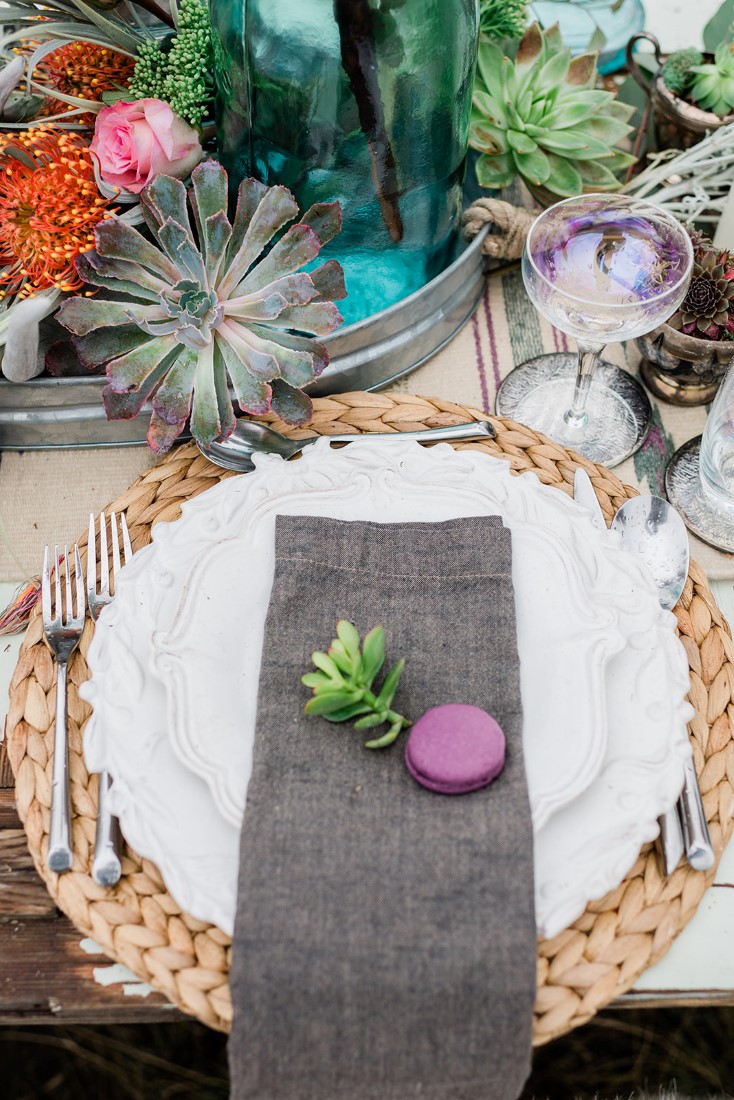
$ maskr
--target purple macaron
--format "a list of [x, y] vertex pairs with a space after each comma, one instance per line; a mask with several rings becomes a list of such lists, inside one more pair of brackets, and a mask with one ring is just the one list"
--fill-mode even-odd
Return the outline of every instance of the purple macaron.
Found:
[[505, 737], [499, 725], [493, 717], [479, 707], [463, 704], [447, 704], [429, 709], [412, 726], [406, 743], [405, 760], [408, 771], [417, 782], [428, 789], [445, 794], [462, 794], [477, 790], [491, 783], [503, 770], [505, 759]]

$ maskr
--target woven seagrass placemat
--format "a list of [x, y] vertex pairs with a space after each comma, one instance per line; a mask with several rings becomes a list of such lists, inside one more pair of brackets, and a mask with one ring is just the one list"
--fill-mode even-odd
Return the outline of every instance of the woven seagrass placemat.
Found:
[[[227, 974], [229, 939], [223, 932], [182, 912], [151, 862], [126, 849], [121, 882], [112, 891], [96, 886], [91, 876], [98, 780], [87, 773], [82, 754], [82, 731], [90, 709], [79, 697], [77, 688], [89, 675], [85, 658], [94, 628], [89, 618], [70, 667], [69, 718], [74, 861], [73, 870], [59, 877], [46, 869], [54, 725], [55, 664], [43, 638], [40, 614], [36, 613], [26, 633], [12, 683], [8, 718], [9, 756], [16, 779], [17, 802], [35, 864], [58, 905], [82, 932], [189, 1013], [214, 1028], [227, 1031], [232, 1017]], [[703, 875], [682, 864], [668, 880], [661, 877], [654, 851], [648, 845], [620, 886], [588, 909], [572, 926], [552, 940], [539, 940], [534, 1042], [537, 1046], [584, 1023], [608, 1002], [630, 988], [640, 974], [663, 955], [694, 913], [716, 870]], [[571, 494], [574, 468], [581, 463], [588, 469], [607, 520], [634, 491], [613, 475], [515, 422], [485, 416], [478, 410], [442, 400], [406, 395], [355, 393], [316, 400], [313, 424], [298, 432], [271, 418], [276, 428], [290, 435], [412, 430], [472, 420], [490, 419], [497, 430], [497, 440], [458, 444], [508, 459], [515, 473], [533, 470], [543, 482]], [[729, 629], [698, 566], [693, 562], [677, 611], [680, 636], [688, 656], [695, 716], [690, 725], [696, 765], [717, 860], [732, 830], [734, 807], [734, 647]], [[110, 508], [126, 512], [135, 550], [148, 543], [155, 523], [177, 519], [181, 503], [231, 475], [212, 465], [187, 443], [141, 476]], [[85, 557], [86, 534], [78, 541]]]

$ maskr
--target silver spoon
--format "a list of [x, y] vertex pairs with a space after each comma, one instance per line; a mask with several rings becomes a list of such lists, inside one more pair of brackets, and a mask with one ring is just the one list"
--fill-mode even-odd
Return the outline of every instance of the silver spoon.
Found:
[[[256, 452], [273, 453], [287, 459], [324, 437], [318, 436], [295, 440], [288, 438], [266, 425], [245, 419], [238, 419], [234, 432], [224, 441], [215, 441], [207, 448], [197, 443], [200, 452], [212, 462], [224, 468], [240, 472], [248, 472], [253, 470], [252, 454]], [[484, 421], [425, 429], [419, 432], [373, 433], [353, 433], [326, 436], [331, 442], [351, 442], [357, 440], [403, 440], [424, 442], [465, 440], [479, 438], [495, 438], [496, 433], [491, 424]]]
[[[661, 497], [644, 495], [628, 500], [616, 513], [611, 526], [620, 534], [622, 546], [625, 550], [638, 555], [645, 561], [658, 587], [660, 603], [663, 608], [670, 610], [675, 606], [683, 590], [688, 573], [689, 561], [689, 545], [687, 531], [681, 518], [672, 506]], [[686, 762], [684, 784], [679, 801], [679, 806], [688, 861], [693, 868], [704, 871], [713, 867], [714, 857], [694, 765], [690, 760]]]

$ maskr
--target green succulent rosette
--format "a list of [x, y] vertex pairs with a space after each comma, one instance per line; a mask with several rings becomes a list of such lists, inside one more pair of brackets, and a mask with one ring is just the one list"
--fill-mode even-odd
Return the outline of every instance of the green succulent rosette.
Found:
[[334, 301], [346, 296], [341, 266], [333, 259], [307, 273], [299, 269], [315, 260], [321, 249], [342, 228], [339, 203], [316, 204], [300, 217], [297, 202], [284, 186], [269, 187], [251, 178], [241, 183], [233, 222], [227, 217], [227, 173], [211, 159], [194, 169], [190, 191], [178, 180], [161, 174], [140, 193], [141, 207], [152, 241], [121, 219], [110, 218], [95, 229], [96, 248], [79, 256], [76, 267], [85, 282], [104, 291], [106, 296], [69, 298], [61, 307], [57, 319], [75, 335], [74, 344], [81, 363], [90, 367], [105, 364], [109, 383], [103, 394], [109, 419], [132, 418], [152, 399], [149, 445], [157, 454], [168, 450], [190, 417], [191, 433], [204, 447], [231, 434], [235, 425], [230, 388], [241, 411], [260, 415], [272, 408], [287, 424], [305, 424], [312, 418], [312, 400], [301, 390], [328, 365], [328, 350], [312, 337], [327, 335], [343, 321]]
[[628, 123], [634, 109], [618, 101], [612, 92], [595, 88], [598, 54], [590, 51], [572, 59], [570, 50], [563, 47], [558, 24], [543, 31], [535, 22], [521, 38], [514, 61], [504, 55], [496, 42], [480, 40], [469, 144], [481, 154], [476, 167], [479, 185], [491, 188], [507, 187], [518, 174], [532, 187], [542, 187], [563, 198], [586, 192], [617, 191], [621, 185], [618, 174], [635, 162], [635, 157], [615, 147], [632, 131]]

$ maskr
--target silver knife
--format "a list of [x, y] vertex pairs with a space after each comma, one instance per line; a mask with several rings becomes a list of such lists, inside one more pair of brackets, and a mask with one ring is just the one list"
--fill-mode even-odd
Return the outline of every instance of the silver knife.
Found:
[[[685, 849], [683, 832], [678, 809], [674, 808], [659, 817], [661, 858], [664, 873], [669, 876], [678, 865]], [[587, 471], [582, 467], [577, 467], [574, 476], [574, 500], [592, 513], [592, 521], [597, 528], [606, 531], [607, 527], [602, 510]]]

